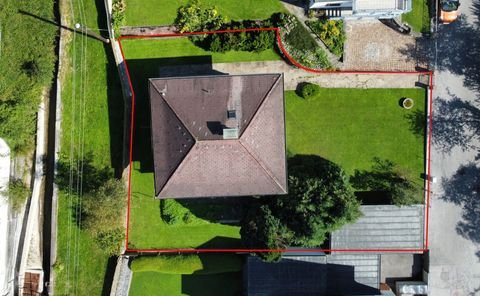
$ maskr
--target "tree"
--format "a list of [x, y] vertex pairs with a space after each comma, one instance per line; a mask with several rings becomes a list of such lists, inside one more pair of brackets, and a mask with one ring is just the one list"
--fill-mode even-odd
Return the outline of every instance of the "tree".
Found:
[[394, 204], [399, 206], [404, 205], [409, 205], [417, 203], [420, 192], [419, 187], [407, 178], [406, 174], [401, 171], [394, 163], [388, 160], [382, 160], [378, 158], [374, 158], [374, 162], [371, 171], [364, 171], [355, 170], [354, 176], [352, 178], [352, 183], [357, 189], [381, 192], [384, 192], [388, 200]]
[[82, 201], [82, 215], [81, 219], [82, 227], [87, 230], [100, 246], [104, 250], [111, 255], [116, 255], [120, 251], [120, 247], [123, 241], [124, 237], [123, 217], [125, 193], [122, 181], [120, 180], [110, 179], [97, 189], [84, 197]]
[[[325, 240], [328, 233], [337, 229], [343, 225], [354, 221], [360, 216], [359, 203], [354, 194], [345, 173], [338, 165], [314, 155], [297, 155], [289, 159], [289, 194], [262, 200], [263, 204], [253, 206], [242, 222], [241, 234], [242, 238], [249, 247], [255, 246], [259, 248], [272, 249], [283, 249], [289, 246], [308, 247], [320, 246]], [[265, 260], [265, 255], [258, 253], [260, 257]]]

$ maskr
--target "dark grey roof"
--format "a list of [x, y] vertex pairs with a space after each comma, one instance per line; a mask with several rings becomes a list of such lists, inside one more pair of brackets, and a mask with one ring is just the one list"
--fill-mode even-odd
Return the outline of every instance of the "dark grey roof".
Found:
[[[199, 197], [286, 194], [287, 190], [284, 110], [283, 89], [283, 78], [281, 74], [262, 74], [260, 75], [236, 75], [164, 78], [151, 79], [149, 84], [155, 181], [155, 194], [159, 197]], [[229, 128], [238, 129], [238, 138], [226, 138], [223, 131]]]
[[248, 257], [244, 272], [244, 286], [246, 294], [250, 296], [269, 296], [306, 295], [325, 296], [348, 295], [380, 295], [378, 288], [379, 260], [379, 255], [368, 255], [328, 256], [310, 256], [286, 256], [278, 263], [265, 263], [255, 257]]
[[418, 205], [399, 207], [392, 205], [363, 205], [361, 209], [363, 216], [354, 223], [344, 226], [339, 230], [332, 233], [331, 240], [331, 249], [368, 249], [372, 250], [377, 249], [424, 249], [424, 205]]

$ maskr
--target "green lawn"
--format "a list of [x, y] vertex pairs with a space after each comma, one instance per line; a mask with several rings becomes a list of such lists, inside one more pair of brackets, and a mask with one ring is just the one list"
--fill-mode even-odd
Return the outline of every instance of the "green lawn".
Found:
[[[96, 170], [106, 170], [111, 178], [114, 174], [114, 167], [118, 166], [121, 155], [123, 124], [123, 101], [118, 78], [118, 73], [109, 46], [90, 38], [84, 39], [83, 47], [81, 35], [76, 35], [75, 42], [68, 43], [66, 49], [67, 56], [63, 62], [65, 74], [62, 86], [62, 126], [61, 153], [67, 161], [72, 146], [74, 155], [79, 155], [82, 146], [79, 140], [80, 134], [84, 136], [83, 155]], [[74, 195], [66, 196], [67, 188], [60, 188], [61, 192], [59, 200], [58, 221], [58, 239], [57, 243], [58, 251], [55, 272], [55, 294], [62, 295], [100, 295], [109, 293], [109, 285], [113, 275], [110, 264], [115, 261], [109, 261], [109, 257], [93, 240], [85, 231], [79, 230], [74, 220], [75, 211], [71, 206], [71, 201], [76, 199]], [[103, 1], [84, 2], [84, 8], [87, 16], [86, 25], [91, 28], [97, 28], [100, 22], [104, 27]], [[85, 77], [85, 93], [81, 85], [81, 70], [80, 65], [83, 60], [87, 73]], [[85, 124], [83, 129], [79, 122], [81, 106], [85, 107]], [[76, 62], [76, 69], [71, 69], [74, 58]], [[82, 56], [82, 49], [86, 47], [86, 55]], [[76, 250], [75, 244], [75, 240], [79, 242]], [[80, 98], [85, 98], [84, 104]], [[75, 89], [75, 96], [71, 93]], [[71, 20], [71, 15], [66, 16]], [[68, 7], [64, 11], [70, 11]], [[74, 37], [70, 35], [70, 40]]]
[[[126, 12], [126, 23], [130, 26], [153, 25], [159, 25], [172, 24], [176, 17], [178, 8], [183, 5], [187, 4], [190, 0], [126, 0], [127, 7]], [[207, 6], [216, 5], [221, 14], [232, 20], [253, 19], [264, 19], [270, 17], [274, 12], [285, 11], [279, 0], [244, 0], [240, 1], [230, 0], [202, 0], [201, 3]]]
[[169, 225], [163, 222], [160, 216], [160, 201], [154, 199], [153, 172], [141, 172], [139, 161], [133, 164], [132, 181], [131, 208], [129, 240], [130, 248], [164, 248], [168, 249], [179, 248], [195, 248], [199, 247], [206, 248], [231, 248], [240, 246], [240, 240], [239, 227], [208, 222], [208, 220], [196, 217], [191, 223], [187, 224]]
[[408, 13], [402, 15], [402, 21], [407, 23], [411, 25], [412, 29], [416, 31], [425, 33], [430, 32], [430, 23], [429, 0], [412, 0], [412, 11]]
[[153, 272], [139, 272], [133, 274], [129, 295], [134, 296], [141, 296], [145, 295], [154, 296], [169, 296], [184, 295], [207, 296], [232, 296], [241, 295], [242, 285], [242, 273], [226, 273], [210, 275], [181, 275], [165, 274]]
[[[295, 92], [291, 91], [286, 92], [286, 112], [287, 146], [290, 154], [314, 154], [319, 155], [342, 166], [348, 174], [352, 174], [355, 169], [367, 170], [371, 168], [373, 158], [378, 157], [383, 160], [387, 159], [394, 162], [407, 172], [413, 180], [420, 182], [420, 174], [424, 172], [424, 138], [415, 134], [412, 130], [410, 116], [420, 114], [420, 120], [424, 118], [426, 94], [425, 89], [328, 89], [322, 88], [318, 96], [308, 100], [298, 97]], [[410, 110], [403, 109], [399, 104], [399, 100], [403, 97], [410, 97], [415, 99], [415, 106]]]
[[172, 39], [148, 39], [138, 40], [127, 39], [122, 41], [122, 45], [128, 64], [128, 60], [148, 59], [158, 59], [155, 63], [159, 66], [186, 64], [211, 63], [246, 62], [251, 61], [281, 60], [281, 57], [272, 49], [267, 50], [257, 53], [242, 51], [232, 51], [221, 53], [206, 51], [194, 45], [188, 38], [181, 37]]

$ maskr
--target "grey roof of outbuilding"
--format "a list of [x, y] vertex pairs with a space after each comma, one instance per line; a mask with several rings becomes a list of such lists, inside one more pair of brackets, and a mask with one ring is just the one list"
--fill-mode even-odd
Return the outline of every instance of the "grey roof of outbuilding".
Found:
[[[266, 195], [287, 193], [286, 156], [283, 87], [283, 74], [261, 74], [259, 75], [234, 75], [163, 78], [150, 79], [149, 88], [150, 97], [155, 194], [160, 198]], [[239, 139], [224, 139], [222, 133], [224, 128], [238, 128]], [[229, 118], [226, 113], [230, 110], [236, 110], [236, 119]]]
[[380, 256], [371, 254], [363, 255], [355, 255], [349, 254], [342, 255], [310, 256], [306, 254], [302, 256], [284, 256], [279, 263], [265, 263], [255, 257], [248, 257], [244, 272], [244, 286], [246, 294], [250, 296], [258, 296], [309, 295], [324, 296], [347, 295], [379, 295]]
[[[383, 249], [392, 250], [420, 250], [424, 248], [424, 205], [418, 205], [398, 207], [394, 205], [365, 205], [360, 207], [363, 214], [355, 223], [344, 226], [331, 234], [331, 249], [366, 250], [364, 249], [375, 250]], [[377, 252], [382, 254], [382, 251]]]

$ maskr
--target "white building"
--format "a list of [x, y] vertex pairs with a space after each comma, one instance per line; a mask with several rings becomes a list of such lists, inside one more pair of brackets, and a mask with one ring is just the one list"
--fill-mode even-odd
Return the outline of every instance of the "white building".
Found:
[[412, 0], [310, 0], [309, 8], [316, 10], [325, 10], [327, 16], [332, 18], [355, 19], [380, 19], [393, 18], [410, 11], [412, 7]]

